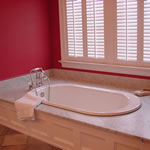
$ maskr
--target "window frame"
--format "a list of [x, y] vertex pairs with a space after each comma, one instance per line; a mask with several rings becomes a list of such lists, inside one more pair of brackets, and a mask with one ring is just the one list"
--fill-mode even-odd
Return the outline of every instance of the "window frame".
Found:
[[[66, 10], [65, 1], [67, 0], [59, 0], [59, 11], [60, 27], [60, 31], [61, 51], [61, 59], [59, 62], [61, 63], [62, 67], [69, 68], [87, 70], [97, 71], [110, 72], [125, 74], [137, 75], [144, 76], [150, 76], [150, 63], [140, 63], [140, 65], [136, 62], [129, 62], [119, 61], [114, 58], [117, 58], [117, 10], [113, 8], [117, 8], [117, 0], [109, 1], [111, 0], [104, 0], [104, 34], [105, 32], [104, 37], [105, 41], [104, 42], [105, 52], [107, 61], [104, 61], [100, 59], [93, 59], [68, 57], [67, 54], [67, 41], [66, 43], [67, 38], [66, 23], [67, 25], [66, 18], [63, 16], [66, 16]], [[138, 30], [138, 40], [138, 44], [140, 42], [143, 36], [141, 36], [142, 32], [141, 30]], [[138, 10], [138, 17], [144, 15], [141, 13], [144, 13], [142, 8], [137, 8], [140, 9], [140, 14]], [[140, 5], [144, 5], [144, 0], [141, 2], [138, 1], [138, 7], [143, 7]], [[141, 20], [144, 18], [140, 17], [138, 21], [139, 25], [137, 26], [143, 26], [141, 22]], [[138, 49], [142, 48], [142, 44], [139, 44], [138, 45]], [[138, 50], [138, 57], [141, 56], [141, 51], [139, 52]], [[112, 15], [111, 19], [110, 16], [110, 12]], [[82, 1], [85, 3], [85, 0]], [[109, 41], [109, 44], [106, 43]]]

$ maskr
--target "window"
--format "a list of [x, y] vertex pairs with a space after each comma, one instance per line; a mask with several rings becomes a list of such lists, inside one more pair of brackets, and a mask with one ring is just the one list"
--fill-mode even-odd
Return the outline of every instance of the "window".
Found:
[[138, 75], [142, 75], [146, 76], [150, 75], [150, 13], [150, 0], [109, 0], [59, 0], [60, 16], [61, 42], [61, 55], [62, 57], [61, 62], [64, 67], [102, 71], [111, 72], [126, 73]]
[[67, 39], [66, 41], [68, 49], [67, 55], [68, 59], [86, 61], [87, 60], [98, 58], [104, 58], [104, 1], [102, 0], [85, 0], [87, 1], [79, 0], [65, 0], [66, 14], [65, 18], [67, 28], [66, 29]]
[[150, 0], [145, 0], [144, 3], [144, 43], [143, 50], [144, 48], [143, 57], [144, 62], [150, 62]]
[[137, 0], [117, 0], [117, 58], [118, 60], [131, 61], [137, 61], [137, 14]]
[[104, 1], [102, 0], [87, 0], [86, 3], [86, 17], [87, 35], [87, 49], [88, 57], [95, 58], [104, 58]]
[[83, 55], [83, 38], [82, 21], [82, 1], [80, 0], [75, 0], [77, 1], [71, 0], [67, 0], [66, 3], [66, 10], [67, 8], [66, 12], [67, 18], [66, 16], [67, 20], [67, 28], [68, 44], [68, 56], [75, 57], [82, 57]]

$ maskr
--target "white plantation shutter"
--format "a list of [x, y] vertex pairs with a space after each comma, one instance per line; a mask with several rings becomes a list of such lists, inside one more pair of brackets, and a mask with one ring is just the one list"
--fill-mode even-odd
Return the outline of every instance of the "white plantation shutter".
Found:
[[149, 66], [150, 68], [150, 0], [59, 0], [61, 41], [61, 50], [62, 58], [61, 62], [63, 67], [92, 70], [100, 71], [124, 73], [129, 72], [124, 70], [124, 69], [132, 71], [137, 75], [147, 75], [150, 71]]
[[129, 61], [136, 61], [137, 59], [137, 10], [137, 0], [117, 0], [117, 58], [118, 60]]
[[[85, 9], [86, 17], [86, 22], [84, 22], [84, 27], [83, 26], [83, 17], [82, 19], [83, 13], [83, 1], [81, 0], [66, 0], [66, 12], [67, 28], [68, 56], [77, 57], [87, 57], [85, 56], [84, 56], [84, 52], [86, 53], [89, 58], [104, 58], [104, 4], [103, 0], [86, 0], [86, 5]], [[83, 38], [83, 34], [87, 34], [86, 36], [86, 40], [87, 40], [84, 44]], [[87, 49], [83, 49], [83, 45], [84, 45], [86, 44]], [[86, 27], [86, 33], [83, 33], [84, 29], [83, 28]]]
[[88, 57], [97, 58], [104, 58], [104, 4], [103, 0], [86, 0], [86, 7], [87, 25], [87, 41]]
[[144, 39], [143, 43], [144, 41], [144, 45], [143, 48], [144, 46], [143, 50], [144, 48], [143, 53], [143, 61], [146, 62], [150, 62], [150, 0], [145, 0], [144, 3]]
[[82, 22], [82, 0], [66, 0], [66, 9], [67, 13], [66, 11], [67, 19], [67, 31], [68, 41], [67, 39], [68, 45], [68, 54], [69, 56], [78, 57], [82, 57], [83, 55], [83, 39]]

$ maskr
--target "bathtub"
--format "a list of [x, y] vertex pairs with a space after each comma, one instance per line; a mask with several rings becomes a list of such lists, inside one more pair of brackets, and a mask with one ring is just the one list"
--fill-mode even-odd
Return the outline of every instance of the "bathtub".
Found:
[[[71, 111], [89, 115], [102, 116], [111, 116], [124, 114], [132, 112], [140, 108], [141, 107], [141, 103], [140, 99], [132, 94], [125, 92], [114, 90], [99, 88], [87, 86], [78, 85], [74, 84], [57, 84], [55, 85], [51, 85], [50, 90], [50, 92], [47, 91], [49, 90], [48, 86], [38, 88], [37, 90], [38, 92], [38, 96], [42, 97], [45, 99], [49, 98], [48, 97], [48, 93], [50, 93], [50, 99], [43, 102], [43, 104], [63, 109]], [[30, 91], [34, 93], [34, 90]]]

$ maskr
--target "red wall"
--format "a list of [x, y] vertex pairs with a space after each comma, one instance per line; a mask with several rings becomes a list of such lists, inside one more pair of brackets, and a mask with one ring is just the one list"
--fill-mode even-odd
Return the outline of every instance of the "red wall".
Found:
[[52, 64], [53, 68], [56, 68], [61, 69], [61, 64], [57, 61], [61, 59], [61, 55], [60, 50], [61, 52], [60, 45], [60, 38], [59, 23], [59, 15], [58, 0], [51, 0], [50, 7], [50, 12], [53, 12], [49, 14], [51, 15], [50, 16], [51, 28], [52, 26], [51, 31], [51, 41], [52, 57]]
[[29, 70], [35, 67], [40, 66], [44, 68], [44, 69], [48, 69], [52, 67], [51, 57], [50, 40], [50, 33], [49, 10], [49, 0], [0, 0], [0, 80], [6, 79], [12, 77], [24, 74], [29, 73]]
[[[61, 59], [60, 44], [59, 21], [58, 0], [0, 0], [0, 80], [1, 80], [29, 73], [29, 70], [35, 67], [42, 67], [45, 69], [55, 68], [62, 69], [61, 65], [58, 61]], [[98, 72], [93, 71], [81, 70], [82, 71], [104, 74], [129, 77], [137, 78], [150, 79], [150, 77], [137, 76], [131, 75], [126, 75], [114, 73]], [[74, 69], [68, 69], [71, 70], [76, 70]]]

